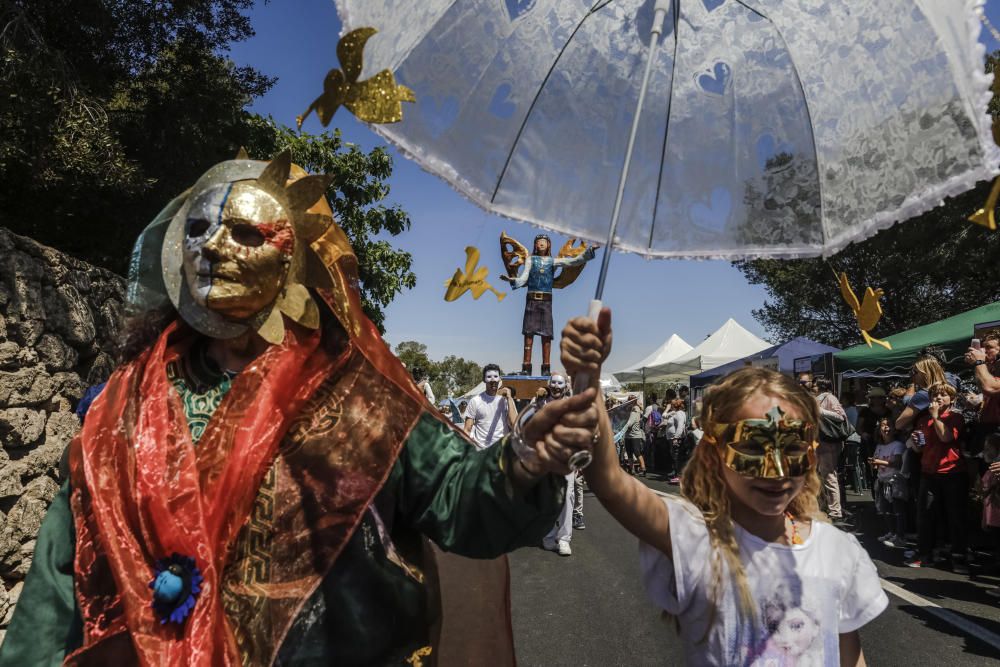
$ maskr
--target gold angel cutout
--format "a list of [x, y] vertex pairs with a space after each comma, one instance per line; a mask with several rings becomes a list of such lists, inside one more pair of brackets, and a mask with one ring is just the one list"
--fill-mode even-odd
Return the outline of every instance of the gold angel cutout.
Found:
[[[974, 223], [985, 227], [991, 231], [996, 231], [997, 227], [997, 223], [995, 217], [995, 212], [1000, 194], [1000, 176], [994, 182], [986, 202], [983, 207], [979, 209], [967, 219]], [[999, 75], [996, 79], [1000, 79]]]
[[858, 298], [851, 287], [845, 272], [840, 272], [839, 277], [840, 291], [845, 301], [854, 313], [863, 337], [870, 348], [874, 343], [882, 346], [889, 350], [893, 349], [890, 342], [871, 337], [868, 332], [876, 326], [883, 314], [880, 300], [884, 293], [882, 289], [873, 290], [870, 286], [865, 289], [863, 302], [859, 302]]
[[405, 86], [397, 85], [393, 73], [387, 69], [364, 81], [357, 81], [363, 69], [363, 51], [367, 40], [378, 31], [369, 27], [354, 30], [342, 37], [337, 46], [337, 55], [342, 69], [332, 68], [324, 78], [323, 93], [313, 101], [305, 113], [295, 119], [300, 130], [304, 119], [315, 110], [324, 128], [328, 124], [339, 107], [344, 106], [362, 121], [373, 123], [393, 123], [401, 121], [403, 117], [402, 102], [415, 102], [414, 92]]
[[[1000, 176], [994, 182], [984, 206], [967, 218], [971, 222], [985, 227], [991, 231], [997, 231], [997, 223], [995, 217], [995, 212], [1000, 194]], [[992, 125], [992, 135], [995, 143], [1000, 145], [1000, 121], [995, 120]], [[1000, 96], [1000, 76], [995, 74], [992, 86], [992, 92], [994, 97]]]
[[[527, 262], [530, 254], [527, 248], [515, 239], [502, 232], [500, 239], [501, 254], [507, 275], [511, 279], [515, 279], [521, 269]], [[553, 280], [553, 287], [559, 289], [565, 288], [572, 284], [579, 276], [585, 265], [558, 267]], [[570, 238], [562, 246], [557, 256], [561, 258], [575, 257], [583, 253], [589, 248], [585, 242], [579, 241], [575, 238]]]
[[507, 294], [498, 291], [486, 280], [489, 272], [488, 267], [479, 267], [480, 251], [475, 246], [467, 246], [465, 250], [466, 260], [465, 270], [457, 269], [451, 279], [445, 282], [446, 291], [445, 300], [450, 302], [456, 300], [467, 292], [471, 292], [476, 301], [487, 291], [493, 292], [499, 301], [503, 300]]

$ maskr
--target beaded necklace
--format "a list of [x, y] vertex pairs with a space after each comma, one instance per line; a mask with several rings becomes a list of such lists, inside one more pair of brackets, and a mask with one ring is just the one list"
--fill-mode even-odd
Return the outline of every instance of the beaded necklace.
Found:
[[785, 515], [791, 523], [791, 536], [789, 539], [790, 544], [795, 545], [802, 545], [804, 542], [798, 532], [795, 520], [792, 514], [786, 511]]

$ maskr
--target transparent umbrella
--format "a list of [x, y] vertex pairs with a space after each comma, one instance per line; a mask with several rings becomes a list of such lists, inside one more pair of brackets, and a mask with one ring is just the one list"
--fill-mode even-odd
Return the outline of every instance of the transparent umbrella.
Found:
[[371, 26], [380, 31], [366, 44], [364, 77], [388, 68], [417, 98], [400, 123], [372, 127], [414, 160], [490, 212], [606, 245], [590, 316], [599, 311], [612, 247], [652, 257], [731, 259], [828, 255], [893, 223], [914, 216], [996, 174], [1000, 156], [986, 111], [991, 77], [984, 74], [977, 15], [980, 0], [456, 0], [335, 0], [345, 31]]
[[[802, 257], [828, 255], [895, 222], [910, 218], [994, 175], [1000, 159], [986, 111], [991, 78], [984, 73], [975, 0], [420, 0], [335, 0], [346, 31], [366, 25], [379, 29], [365, 47], [365, 73], [388, 69], [417, 95], [401, 123], [372, 127], [410, 157], [488, 211], [569, 235], [652, 257], [705, 258]], [[610, 253], [606, 252], [597, 291], [600, 300]]]

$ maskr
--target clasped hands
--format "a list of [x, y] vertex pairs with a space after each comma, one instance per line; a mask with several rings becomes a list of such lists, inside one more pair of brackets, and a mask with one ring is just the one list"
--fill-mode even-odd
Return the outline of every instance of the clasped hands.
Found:
[[611, 350], [611, 312], [606, 308], [601, 311], [596, 322], [585, 317], [579, 317], [570, 321], [563, 330], [560, 345], [562, 365], [572, 378], [585, 373], [590, 380], [589, 387], [581, 393], [568, 398], [548, 402], [524, 424], [521, 436], [525, 444], [535, 452], [534, 461], [521, 460], [521, 464], [532, 475], [540, 476], [549, 473], [565, 476], [571, 472], [568, 462], [572, 455], [581, 450], [592, 450], [598, 434], [601, 366]]

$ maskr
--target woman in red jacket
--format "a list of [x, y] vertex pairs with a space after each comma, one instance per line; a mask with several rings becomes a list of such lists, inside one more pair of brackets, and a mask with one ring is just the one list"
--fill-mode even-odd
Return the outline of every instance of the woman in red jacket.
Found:
[[918, 497], [918, 555], [906, 564], [911, 567], [921, 567], [930, 561], [939, 525], [944, 524], [951, 537], [951, 554], [953, 571], [959, 574], [967, 574], [965, 516], [968, 483], [960, 440], [965, 423], [960, 413], [951, 411], [951, 406], [957, 392], [948, 382], [937, 382], [928, 389], [930, 404], [926, 412], [917, 417], [915, 430], [908, 441], [909, 446], [921, 452], [921, 478]]

